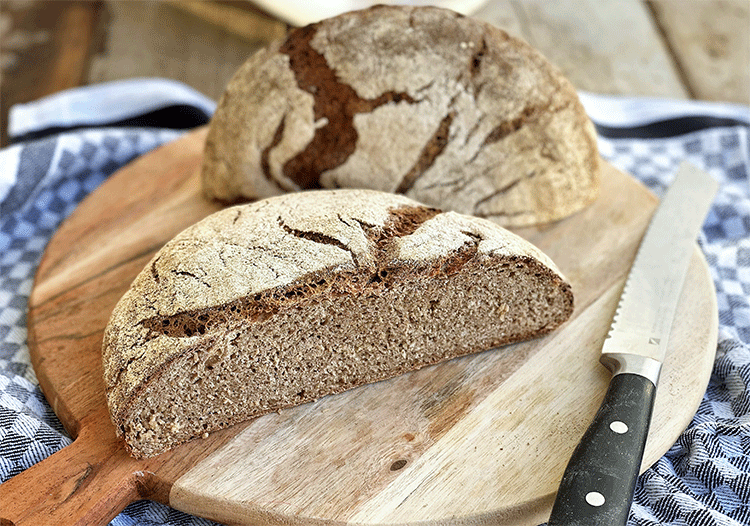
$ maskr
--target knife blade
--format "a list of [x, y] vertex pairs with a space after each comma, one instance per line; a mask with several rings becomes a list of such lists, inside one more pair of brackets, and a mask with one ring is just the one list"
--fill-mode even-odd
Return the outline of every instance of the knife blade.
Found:
[[547, 526], [606, 525], [626, 525], [645, 446], [661, 367], [665, 357], [672, 324], [698, 234], [718, 188], [717, 182], [706, 173], [687, 163], [683, 163], [653, 217], [642, 240], [627, 279], [608, 335], [603, 345], [600, 361], [613, 375], [601, 406], [573, 453], [562, 478]]

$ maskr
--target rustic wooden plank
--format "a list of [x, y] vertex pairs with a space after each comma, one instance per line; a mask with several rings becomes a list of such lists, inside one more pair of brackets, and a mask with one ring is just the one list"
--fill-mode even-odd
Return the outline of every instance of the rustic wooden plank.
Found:
[[[607, 94], [639, 95], [687, 98], [688, 94], [674, 65], [668, 50], [662, 41], [649, 12], [640, 0], [615, 0], [604, 2], [597, 0], [571, 0], [564, 2], [550, 2], [546, 0], [509, 0], [514, 10], [523, 38], [539, 50], [569, 78], [578, 89]], [[506, 8], [498, 11], [509, 20], [514, 18]], [[488, 21], [494, 21], [493, 14]]]
[[28, 102], [62, 90], [78, 86], [84, 81], [91, 57], [99, 43], [97, 37], [101, 35], [100, 26], [104, 4], [99, 1], [92, 2], [58, 1], [37, 2], [0, 2], [0, 11], [2, 18], [2, 86], [0, 93], [0, 146], [4, 146], [8, 143], [7, 130], [8, 109], [14, 104]]
[[214, 99], [219, 99], [226, 85], [238, 67], [263, 44], [262, 40], [248, 41], [221, 27], [167, 3], [150, 0], [135, 2], [110, 2], [111, 18], [105, 52], [95, 57], [89, 75], [89, 82], [101, 82], [138, 77], [162, 77], [181, 81]]
[[57, 22], [57, 31], [55, 31], [55, 46], [57, 50], [57, 59], [42, 89], [46, 93], [52, 93], [80, 85], [85, 77], [97, 14], [95, 5], [87, 2], [72, 2], [63, 12], [61, 17]]
[[491, 24], [517, 37], [527, 40], [525, 33], [512, 0], [492, 0], [485, 4], [472, 15], [473, 17]]
[[263, 42], [282, 37], [287, 31], [286, 24], [267, 15], [262, 14], [255, 10], [244, 9], [236, 4], [245, 2], [221, 3], [202, 0], [163, 0], [168, 2], [174, 7], [185, 11], [205, 21], [213, 24], [248, 41], [259, 41]]
[[679, 66], [688, 89], [694, 98], [708, 100], [736, 102], [750, 104], [750, 2], [746, 0], [709, 0], [686, 2], [682, 0], [650, 0], [649, 4], [655, 16], [656, 22], [662, 30]]

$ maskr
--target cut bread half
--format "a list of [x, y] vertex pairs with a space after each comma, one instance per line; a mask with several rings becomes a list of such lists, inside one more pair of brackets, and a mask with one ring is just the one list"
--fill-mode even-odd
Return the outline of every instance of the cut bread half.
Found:
[[153, 457], [181, 443], [250, 418], [414, 370], [455, 357], [542, 335], [556, 328], [570, 316], [574, 304], [571, 288], [550, 259], [529, 243], [489, 221], [427, 207], [402, 196], [367, 190], [337, 190], [295, 193], [222, 210], [182, 232], [159, 251], [116, 306], [104, 335], [103, 358], [107, 399], [114, 424], [134, 457]]

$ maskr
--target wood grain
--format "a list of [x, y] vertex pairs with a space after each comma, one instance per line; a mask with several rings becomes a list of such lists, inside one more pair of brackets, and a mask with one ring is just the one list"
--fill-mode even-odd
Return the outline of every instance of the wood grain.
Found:
[[649, 0], [657, 22], [663, 33], [682, 75], [684, 83], [692, 98], [750, 104], [750, 2], [743, 0], [692, 1], [687, 9], [684, 0]]
[[92, 2], [58, 1], [54, 2], [26, 2], [22, 3], [0, 2], [0, 12], [3, 28], [0, 36], [2, 83], [0, 100], [0, 147], [8, 144], [7, 128], [8, 112], [12, 105], [31, 101], [59, 91], [81, 85], [86, 80], [90, 59], [98, 49], [103, 39], [102, 30], [104, 3], [100, 1]]
[[572, 0], [564, 2], [550, 2], [543, 0], [525, 0], [513, 2], [525, 37], [531, 45], [539, 50], [568, 77], [577, 89], [607, 94], [647, 95], [683, 99], [687, 94], [672, 60], [643, 2], [628, 0], [615, 0], [604, 2], [596, 0]]
[[135, 2], [112, 2], [108, 4], [111, 14], [106, 51], [94, 57], [88, 76], [88, 83], [102, 82], [137, 77], [165, 77], [183, 82], [211, 98], [218, 100], [235, 71], [262, 45], [278, 34], [278, 22], [269, 25], [271, 32], [258, 34], [256, 38], [246, 39], [233, 32], [176, 7], [171, 3], [146, 0]]
[[251, 9], [252, 5], [248, 2], [209, 2], [202, 0], [162, 0], [169, 2], [174, 8], [183, 10], [222, 29], [251, 42], [258, 41], [265, 43], [271, 40], [283, 37], [287, 31], [287, 25], [284, 23], [256, 10]]
[[[154, 252], [176, 233], [218, 208], [200, 197], [198, 169], [206, 133], [205, 128], [158, 149], [121, 170], [90, 195], [62, 225], [46, 249], [31, 292], [28, 325], [33, 364], [44, 393], [75, 440], [72, 445], [0, 485], [1, 517], [19, 524], [104, 524], [134, 499], [151, 498], [195, 514], [234, 524], [367, 524], [400, 523], [535, 525], [545, 520], [564, 464], [599, 404], [609, 375], [596, 361], [625, 276], [657, 200], [631, 178], [605, 164], [603, 196], [584, 211], [556, 224], [519, 231], [555, 259], [572, 283], [577, 301], [573, 320], [546, 338], [466, 357], [264, 417], [184, 445], [156, 458], [140, 461], [128, 457], [109, 420], [104, 399], [100, 349], [103, 330], [113, 306]], [[715, 352], [718, 310], [706, 266], [697, 249], [674, 329], [644, 462], [648, 466], [668, 449], [693, 416], [707, 384]]]

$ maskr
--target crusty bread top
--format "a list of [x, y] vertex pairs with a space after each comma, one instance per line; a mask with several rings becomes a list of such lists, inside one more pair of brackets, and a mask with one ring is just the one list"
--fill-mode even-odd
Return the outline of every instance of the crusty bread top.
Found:
[[533, 258], [549, 268], [551, 276], [563, 280], [553, 262], [534, 246], [490, 221], [428, 208], [403, 196], [367, 190], [336, 190], [295, 193], [224, 209], [189, 227], [159, 250], [115, 308], [105, 333], [103, 352], [106, 390], [112, 414], [118, 414], [128, 397], [156, 371], [192, 346], [200, 330], [179, 321], [190, 313], [194, 318], [204, 309], [214, 309], [238, 301], [255, 302], [258, 312], [269, 312], [281, 304], [293, 302], [304, 297], [333, 290], [337, 293], [376, 292], [385, 268], [402, 280], [423, 279], [440, 266], [457, 268], [468, 259], [490, 254]]
[[598, 193], [599, 162], [595, 132], [572, 86], [557, 69], [528, 44], [488, 24], [443, 9], [394, 6], [381, 6], [347, 13], [295, 31], [252, 56], [231, 80], [212, 120], [206, 146], [202, 176], [205, 194], [224, 201], [261, 198], [301, 189], [322, 188], [367, 188], [404, 194], [434, 207], [490, 218], [504, 225], [520, 226], [559, 219], [589, 204]]

